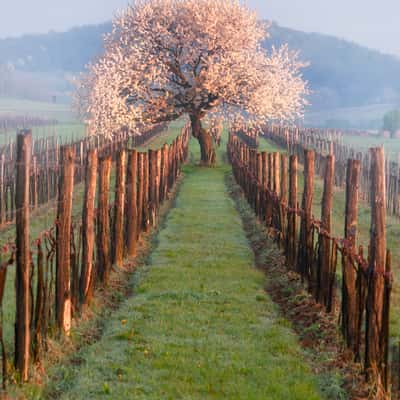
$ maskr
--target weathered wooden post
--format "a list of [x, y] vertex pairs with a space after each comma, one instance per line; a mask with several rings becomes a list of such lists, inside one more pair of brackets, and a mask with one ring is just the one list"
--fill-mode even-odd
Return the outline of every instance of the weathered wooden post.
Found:
[[256, 153], [256, 165], [257, 163], [256, 172], [257, 181], [256, 194], [256, 213], [259, 218], [261, 216], [261, 212], [262, 204], [261, 206], [262, 191], [261, 189], [263, 181], [262, 157], [262, 153]]
[[136, 246], [138, 235], [138, 201], [137, 197], [138, 195], [137, 186], [138, 182], [137, 178], [138, 172], [138, 154], [136, 150], [131, 150], [129, 153], [128, 165], [126, 183], [127, 188], [126, 205], [125, 215], [126, 223], [126, 253], [130, 258], [136, 254]]
[[156, 221], [154, 222], [158, 223], [159, 210], [160, 204], [160, 194], [161, 174], [161, 170], [162, 154], [161, 149], [157, 150], [155, 155], [156, 161], [156, 170], [155, 191], [155, 217]]
[[100, 161], [99, 176], [98, 211], [97, 247], [97, 271], [100, 282], [104, 285], [107, 285], [111, 268], [110, 239], [109, 203], [110, 181], [111, 168], [112, 160], [110, 155], [105, 155]]
[[286, 232], [286, 217], [287, 215], [286, 210], [288, 199], [287, 175], [288, 174], [287, 165], [287, 158], [286, 154], [281, 154], [281, 164], [280, 168], [281, 172], [280, 191], [280, 227], [282, 239], [284, 244]]
[[113, 263], [119, 266], [123, 266], [124, 250], [124, 224], [125, 202], [126, 162], [126, 151], [123, 149], [119, 151], [117, 156], [116, 169], [115, 192], [114, 210], [113, 233]]
[[145, 157], [145, 153], [138, 153], [138, 172], [137, 177], [138, 181], [137, 188], [138, 192], [137, 193], [137, 229], [136, 227], [137, 234], [137, 238], [138, 238], [143, 228], [144, 223], [143, 222], [143, 217], [144, 213], [143, 209], [144, 191], [144, 179]]
[[167, 199], [168, 195], [168, 188], [169, 160], [168, 158], [169, 154], [169, 148], [168, 144], [165, 144], [163, 148], [163, 153], [162, 182], [162, 191], [163, 195], [162, 196], [162, 200], [163, 200]]
[[287, 246], [286, 250], [288, 267], [291, 269], [295, 269], [296, 257], [296, 246], [297, 224], [297, 170], [298, 164], [296, 155], [291, 155], [289, 162], [289, 191], [288, 208], [289, 206], [287, 221], [288, 219], [287, 230], [287, 236], [286, 240]]
[[51, 172], [50, 174], [49, 151], [49, 145], [48, 140], [46, 140], [45, 155], [45, 166], [46, 192], [46, 202], [49, 202], [51, 197], [51, 188], [50, 183], [51, 177], [50, 179]]
[[262, 152], [262, 171], [263, 169], [262, 178], [262, 184], [265, 190], [267, 188], [268, 182], [268, 167], [267, 152]]
[[312, 206], [314, 186], [314, 169], [315, 156], [314, 151], [306, 149], [304, 152], [304, 157], [305, 161], [304, 166], [304, 187], [302, 201], [302, 210], [303, 214], [301, 218], [299, 243], [297, 265], [297, 269], [303, 279], [310, 279], [310, 270], [312, 262], [313, 242], [313, 235], [311, 223], [312, 215]]
[[333, 155], [328, 155], [326, 158], [326, 163], [324, 181], [323, 194], [321, 206], [321, 233], [318, 260], [317, 280], [316, 291], [316, 300], [325, 305], [328, 312], [332, 311], [328, 306], [332, 304], [332, 300], [330, 299], [330, 295], [334, 295], [330, 290], [331, 272], [330, 268], [331, 264], [331, 239], [325, 235], [332, 233], [331, 232], [331, 219], [333, 200], [334, 170], [335, 159]]
[[383, 379], [382, 374], [386, 360], [384, 358], [384, 350], [381, 345], [386, 339], [382, 337], [383, 333], [383, 321], [385, 280], [386, 246], [386, 204], [385, 181], [385, 169], [384, 152], [383, 147], [370, 149], [371, 159], [371, 216], [369, 268], [370, 272], [367, 304], [366, 325], [366, 368], [369, 378], [377, 384], [378, 390], [383, 384]]
[[30, 190], [29, 186], [32, 145], [32, 135], [30, 130], [24, 130], [19, 133], [17, 137], [16, 184], [16, 196], [15, 200], [16, 216], [16, 275], [15, 279], [16, 295], [15, 347], [15, 367], [19, 371], [22, 382], [28, 381], [29, 362], [30, 356], [30, 266], [31, 262], [30, 247], [30, 225], [29, 196]]
[[[149, 194], [150, 188], [149, 181], [150, 157], [150, 153], [144, 153], [143, 174], [143, 201], [142, 205], [143, 209], [143, 228], [145, 232], [148, 232], [150, 225], [150, 207]], [[175, 162], [175, 156], [173, 160]]]
[[280, 153], [278, 152], [274, 152], [273, 155], [273, 191], [278, 195], [276, 196], [280, 196], [280, 190], [281, 192], [280, 183], [281, 185], [280, 176]]
[[71, 241], [72, 205], [73, 196], [74, 170], [75, 152], [71, 146], [65, 146], [61, 148], [61, 171], [59, 181], [59, 192], [57, 216], [57, 228], [56, 259], [56, 318], [59, 330], [68, 335], [71, 327], [72, 308], [71, 299]]
[[33, 156], [32, 175], [32, 204], [34, 209], [36, 210], [38, 206], [38, 171], [37, 160], [36, 156]]
[[83, 304], [86, 304], [90, 302], [93, 292], [93, 287], [95, 278], [94, 273], [94, 260], [95, 238], [95, 204], [96, 192], [97, 176], [98, 156], [97, 149], [93, 149], [88, 153], [85, 176], [85, 188], [84, 203], [82, 215], [82, 259], [80, 283], [80, 299]]
[[384, 388], [387, 394], [390, 392], [391, 386], [391, 367], [389, 363], [389, 355], [390, 333], [390, 318], [391, 298], [392, 284], [393, 276], [392, 278], [391, 259], [391, 251], [387, 249], [386, 258], [386, 266], [385, 283], [384, 294], [382, 330], [382, 340], [381, 344], [383, 356], [383, 360], [382, 379]]
[[273, 190], [273, 158], [272, 153], [267, 153], [267, 175], [268, 173], [267, 186], [266, 194], [265, 217], [267, 227], [271, 226], [272, 221], [273, 209], [273, 205], [272, 201], [273, 201], [271, 194]]
[[150, 223], [153, 227], [155, 224], [156, 217], [155, 214], [155, 195], [156, 187], [155, 189], [156, 183], [156, 150], [148, 150], [149, 171], [148, 176], [149, 174], [148, 183], [148, 191], [149, 213]]
[[[342, 325], [342, 333], [348, 347], [354, 352], [355, 356], [358, 356], [358, 340], [356, 336], [357, 329], [359, 323], [358, 319], [357, 298], [357, 272], [355, 266], [348, 256], [344, 255], [342, 262], [342, 317], [341, 321]], [[345, 219], [344, 235], [350, 252], [356, 250], [358, 207], [360, 170], [361, 165], [359, 160], [349, 159], [347, 163]]]
[[0, 158], [0, 226], [6, 223], [6, 203], [5, 192], [6, 194], [5, 187], [5, 157], [3, 153]]

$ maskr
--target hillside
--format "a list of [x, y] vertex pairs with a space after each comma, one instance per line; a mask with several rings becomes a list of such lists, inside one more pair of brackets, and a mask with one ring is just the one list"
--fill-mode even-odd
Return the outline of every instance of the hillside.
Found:
[[306, 33], [280, 27], [274, 23], [270, 30], [271, 38], [266, 44], [278, 46], [288, 42], [291, 48], [300, 50], [302, 59], [310, 61], [310, 67], [305, 70], [304, 76], [311, 83], [311, 87], [314, 92], [312, 103], [320, 108], [331, 108], [361, 106], [369, 104], [379, 104], [397, 102], [400, 98], [400, 59], [361, 46], [354, 43], [329, 36], [313, 33]]
[[[291, 48], [300, 50], [301, 58], [310, 62], [310, 66], [303, 74], [309, 82], [313, 92], [311, 99], [313, 111], [327, 110], [376, 104], [394, 104], [400, 101], [400, 59], [334, 37], [313, 33], [306, 33], [286, 28], [273, 24], [270, 29], [271, 37], [265, 43], [265, 47], [277, 46], [287, 42]], [[6, 85], [1, 81], [10, 81], [9, 75], [17, 73], [13, 69], [33, 76], [36, 81], [39, 74], [43, 78], [44, 73], [52, 77], [53, 82], [48, 82], [49, 90], [42, 96], [47, 96], [55, 84], [54, 77], [59, 77], [57, 85], [58, 91], [63, 87], [59, 80], [69, 74], [81, 71], [87, 63], [102, 52], [102, 35], [111, 29], [110, 22], [99, 25], [78, 27], [62, 33], [51, 32], [44, 35], [28, 35], [18, 38], [0, 39], [0, 96], [8, 95], [2, 91]], [[18, 91], [13, 96], [21, 96]]]
[[32, 72], [48, 72], [61, 71], [76, 72], [81, 71], [88, 62], [102, 52], [102, 35], [111, 29], [111, 24], [108, 23], [104, 24], [78, 27], [65, 32], [49, 32], [48, 34], [34, 35], [26, 35], [16, 38], [0, 39], [0, 64], [13, 64], [17, 69]]

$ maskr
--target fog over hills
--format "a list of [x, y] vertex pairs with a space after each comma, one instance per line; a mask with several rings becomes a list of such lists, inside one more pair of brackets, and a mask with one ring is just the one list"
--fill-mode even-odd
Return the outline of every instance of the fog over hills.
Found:
[[[288, 43], [290, 48], [299, 50], [302, 58], [311, 64], [304, 72], [304, 76], [309, 82], [312, 90], [311, 101], [313, 111], [329, 110], [344, 107], [357, 107], [375, 104], [396, 104], [400, 102], [400, 59], [353, 43], [330, 36], [320, 34], [303, 32], [281, 27], [274, 23], [270, 29], [270, 37], [264, 44], [266, 48]], [[35, 80], [40, 79], [43, 96], [47, 96], [53, 90], [60, 94], [68, 88], [64, 78], [69, 75], [78, 73], [83, 70], [85, 65], [102, 52], [102, 35], [111, 29], [111, 23], [78, 27], [62, 33], [54, 32], [41, 35], [26, 35], [18, 38], [0, 39], [0, 96], [8, 94], [1, 92], [7, 89], [4, 80], [14, 74], [24, 74], [25, 82], [31, 75]], [[51, 77], [46, 91], [45, 77]]]

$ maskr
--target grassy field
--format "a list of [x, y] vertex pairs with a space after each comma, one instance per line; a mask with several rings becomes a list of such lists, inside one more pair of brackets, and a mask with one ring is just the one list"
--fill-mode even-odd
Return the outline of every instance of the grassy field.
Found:
[[393, 161], [400, 161], [400, 139], [390, 139], [379, 137], [362, 137], [351, 135], [344, 135], [344, 143], [361, 151], [368, 151], [369, 148], [374, 147], [384, 146], [386, 156]]
[[253, 254], [246, 239], [238, 213], [225, 185], [225, 175], [230, 173], [230, 166], [220, 160], [218, 167], [210, 169], [196, 167], [199, 158], [197, 141], [191, 144], [191, 164], [184, 167], [185, 177], [176, 201], [176, 207], [171, 210], [159, 235], [148, 265], [138, 270], [133, 278], [134, 296], [127, 300], [108, 323], [102, 340], [79, 353], [84, 362], [78, 366], [72, 365], [56, 368], [56, 379], [50, 378], [50, 392], [55, 386], [63, 392], [62, 399], [124, 399], [133, 397], [137, 399], [320, 399], [319, 382], [303, 361], [301, 351], [287, 321], [280, 317], [275, 306], [264, 291], [265, 278], [262, 272], [255, 269]]
[[383, 117], [385, 113], [396, 108], [397, 104], [372, 104], [364, 106], [355, 107], [339, 108], [313, 112], [306, 112], [304, 124], [311, 127], [328, 126], [330, 128], [336, 128], [330, 124], [335, 121], [346, 121], [350, 128], [358, 129], [367, 126], [373, 126], [379, 130], [383, 122]]
[[[53, 119], [58, 121], [58, 124], [45, 126], [35, 127], [32, 128], [33, 138], [40, 138], [52, 136], [58, 136], [63, 142], [81, 138], [85, 135], [85, 129], [84, 125], [76, 121], [76, 116], [72, 109], [70, 104], [57, 104], [35, 101], [23, 100], [7, 98], [0, 98], [0, 121], [2, 116], [37, 117], [47, 119]], [[5, 144], [11, 141], [15, 140], [16, 133], [14, 129], [5, 131], [0, 131], [0, 145]], [[27, 126], [26, 128], [31, 128]]]
[[24, 100], [8, 98], [0, 98], [0, 115], [25, 116], [38, 117], [48, 119], [55, 119], [62, 123], [69, 122], [75, 120], [74, 114], [71, 108], [70, 104], [57, 104], [44, 102]]

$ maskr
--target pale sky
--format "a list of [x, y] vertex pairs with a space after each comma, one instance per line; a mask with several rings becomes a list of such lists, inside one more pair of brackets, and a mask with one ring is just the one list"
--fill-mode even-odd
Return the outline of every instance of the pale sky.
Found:
[[[249, 0], [248, 4], [258, 10], [260, 17], [274, 20], [283, 26], [310, 32], [318, 32], [330, 34], [357, 42], [361, 44], [387, 52], [400, 55], [400, 0], [394, 0], [278, 0]], [[24, 33], [35, 33], [53, 30], [61, 31], [77, 25], [97, 23], [109, 20], [117, 8], [125, 7], [129, 0], [0, 0], [0, 37], [18, 36]]]

